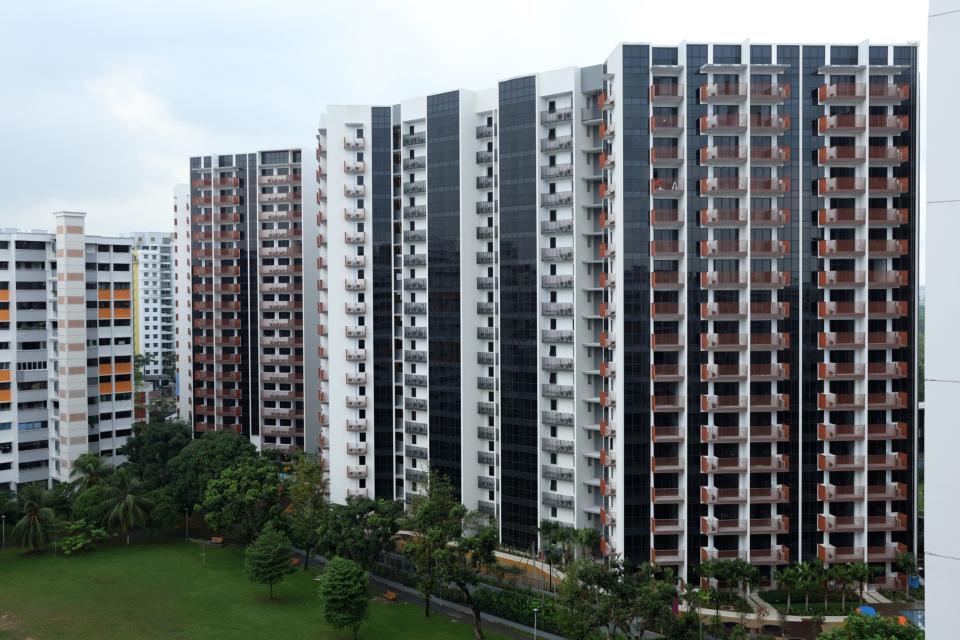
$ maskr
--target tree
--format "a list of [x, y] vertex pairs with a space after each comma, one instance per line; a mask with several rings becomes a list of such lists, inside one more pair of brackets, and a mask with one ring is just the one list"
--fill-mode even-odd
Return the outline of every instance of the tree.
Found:
[[412, 506], [409, 527], [414, 534], [403, 548], [415, 566], [417, 588], [424, 597], [426, 618], [430, 613], [431, 596], [442, 584], [442, 576], [438, 567], [439, 554], [442, 549], [456, 538], [458, 531], [462, 531], [462, 521], [466, 514], [466, 508], [457, 500], [450, 482], [434, 470], [431, 470], [426, 487], [426, 494], [415, 496]]
[[100, 523], [103, 519], [102, 505], [107, 498], [107, 488], [105, 483], [99, 483], [95, 485], [79, 491], [74, 498], [71, 511], [71, 517], [73, 521], [82, 520], [92, 523]]
[[841, 592], [841, 614], [846, 615], [846, 597], [849, 586], [854, 582], [853, 573], [849, 564], [839, 564], [833, 566], [829, 569], [831, 580], [837, 585]]
[[148, 492], [145, 496], [151, 505], [147, 522], [147, 527], [151, 535], [171, 530], [179, 524], [182, 516], [175, 502], [166, 489], [158, 488]]
[[907, 623], [902, 623], [896, 618], [871, 617], [855, 613], [848, 616], [842, 625], [830, 631], [822, 633], [818, 636], [819, 640], [921, 640], [925, 637], [923, 631], [914, 625]]
[[865, 585], [871, 580], [874, 574], [874, 569], [867, 563], [860, 561], [849, 565], [851, 579], [858, 584], [858, 592], [859, 602], [863, 605], [863, 594]]
[[558, 592], [558, 619], [563, 635], [573, 640], [585, 640], [595, 635], [598, 628], [606, 627], [609, 621], [610, 600], [609, 591], [605, 589], [610, 586], [605, 567], [585, 560], [580, 560], [573, 563], [567, 568]]
[[273, 598], [273, 586], [278, 583], [289, 573], [293, 571], [292, 558], [292, 551], [290, 540], [270, 523], [245, 550], [245, 569], [247, 577], [255, 583], [268, 585], [271, 601]]
[[222, 470], [218, 478], [209, 481], [204, 495], [203, 504], [207, 524], [214, 530], [228, 532], [248, 543], [255, 539], [269, 522], [280, 520], [283, 510], [281, 502], [283, 490], [277, 465], [269, 460], [257, 457], [241, 458], [235, 465]]
[[113, 468], [95, 453], [82, 453], [76, 460], [73, 465], [70, 476], [76, 483], [79, 489], [84, 489], [89, 488], [103, 481], [107, 476], [111, 475]]
[[39, 498], [30, 498], [23, 503], [22, 517], [17, 522], [13, 529], [12, 534], [14, 540], [29, 552], [44, 550], [49, 544], [51, 535], [55, 527], [55, 515], [53, 509], [44, 506]]
[[185, 423], [177, 421], [149, 421], [151, 422], [133, 424], [133, 433], [124, 446], [120, 448], [119, 453], [127, 457], [127, 464], [138, 478], [148, 487], [153, 488], [167, 485], [171, 478], [168, 466], [171, 460], [179, 454], [191, 441], [191, 430]]
[[152, 503], [142, 495], [142, 489], [139, 482], [132, 476], [127, 468], [123, 467], [118, 470], [114, 482], [106, 487], [106, 496], [100, 507], [102, 511], [108, 530], [116, 531], [125, 536], [127, 545], [130, 541], [130, 530], [137, 526], [145, 526]]
[[436, 557], [442, 581], [456, 585], [473, 614], [475, 639], [483, 640], [481, 611], [473, 598], [471, 588], [479, 582], [479, 575], [486, 567], [496, 564], [494, 553], [497, 547], [498, 535], [497, 530], [488, 517], [477, 513], [465, 513], [461, 518], [459, 510], [452, 510], [449, 525], [443, 529], [453, 536], [437, 550]]
[[320, 530], [327, 516], [327, 502], [326, 497], [327, 483], [321, 466], [307, 456], [301, 456], [293, 467], [289, 489], [290, 503], [288, 510], [291, 536], [294, 543], [304, 551], [305, 557], [303, 569], [307, 569], [311, 555], [320, 542]]
[[352, 560], [369, 571], [378, 561], [382, 552], [391, 547], [393, 537], [399, 529], [399, 518], [401, 514], [401, 507], [393, 502], [362, 497], [343, 505], [335, 504], [328, 509], [319, 529], [317, 546], [326, 557], [340, 556]]
[[232, 466], [242, 459], [254, 457], [257, 449], [249, 440], [231, 431], [208, 432], [186, 445], [168, 464], [169, 491], [180, 509], [188, 508], [193, 509], [203, 501], [208, 481], [219, 477], [222, 471]]
[[789, 565], [776, 570], [775, 577], [780, 589], [786, 591], [787, 607], [787, 613], [789, 614], [791, 606], [791, 600], [793, 592], [797, 589], [800, 583], [800, 575], [798, 565]]
[[909, 599], [909, 589], [910, 577], [916, 574], [917, 568], [917, 562], [913, 553], [909, 552], [903, 552], [897, 554], [894, 562], [894, 566], [905, 575], [904, 588], [905, 594]]
[[323, 600], [323, 607], [325, 619], [330, 626], [336, 629], [350, 628], [355, 640], [358, 628], [368, 616], [368, 577], [365, 571], [353, 561], [337, 556], [328, 562], [320, 579], [320, 594]]

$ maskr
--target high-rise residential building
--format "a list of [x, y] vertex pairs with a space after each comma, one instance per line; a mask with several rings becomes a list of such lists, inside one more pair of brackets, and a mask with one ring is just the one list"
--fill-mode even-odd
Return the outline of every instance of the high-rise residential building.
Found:
[[83, 453], [94, 452], [116, 465], [124, 460], [116, 453], [129, 436], [133, 418], [131, 274], [131, 239], [85, 235], [84, 213], [56, 213], [56, 232], [0, 230], [0, 459], [0, 488], [13, 489], [25, 483], [68, 482], [76, 459]]
[[175, 345], [173, 269], [174, 238], [172, 233], [152, 232], [138, 232], [128, 235], [133, 241], [134, 354], [144, 357], [143, 382], [150, 391], [171, 390], [173, 385], [171, 372], [176, 354]]
[[231, 155], [209, 155], [190, 158], [190, 186], [178, 188], [175, 194], [176, 237], [177, 359], [180, 417], [192, 424], [196, 433], [228, 428], [249, 437], [260, 448], [292, 451], [304, 449], [303, 382], [303, 264], [301, 234], [301, 158], [297, 148]]
[[306, 428], [329, 466], [332, 500], [363, 494], [409, 501], [432, 467], [449, 476], [465, 505], [496, 516], [504, 545], [535, 548], [542, 520], [598, 530], [603, 553], [675, 567], [681, 576], [706, 558], [743, 558], [768, 572], [777, 565], [820, 558], [829, 564], [868, 560], [893, 582], [895, 554], [916, 547], [916, 479], [915, 475], [917, 231], [917, 47], [865, 43], [849, 45], [742, 44], [621, 45], [601, 64], [512, 78], [484, 91], [455, 90], [382, 107], [329, 107], [316, 137], [318, 215], [304, 216], [307, 250], [317, 249], [318, 278], [306, 277]]

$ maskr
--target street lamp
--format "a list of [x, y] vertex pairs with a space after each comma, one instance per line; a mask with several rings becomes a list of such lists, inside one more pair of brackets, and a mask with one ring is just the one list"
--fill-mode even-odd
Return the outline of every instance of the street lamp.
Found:
[[535, 607], [533, 608], [534, 618], [534, 632], [533, 636], [534, 640], [537, 640], [538, 634], [537, 624], [538, 620], [538, 616], [539, 608]]
[[189, 509], [185, 507], [185, 540], [189, 542]]
[[0, 524], [0, 536], [2, 536], [2, 541], [0, 541], [0, 550], [5, 549], [5, 526], [6, 514], [2, 514], [4, 515], [0, 515], [0, 521], [2, 521], [2, 524]]

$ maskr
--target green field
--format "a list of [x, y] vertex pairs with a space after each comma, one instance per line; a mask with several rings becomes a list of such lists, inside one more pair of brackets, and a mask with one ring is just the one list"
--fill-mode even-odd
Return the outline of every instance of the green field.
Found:
[[[250, 583], [243, 574], [242, 550], [235, 547], [209, 548], [204, 559], [198, 545], [183, 543], [150, 543], [128, 547], [110, 546], [74, 558], [47, 554], [28, 558], [13, 549], [0, 554], [0, 639], [33, 639], [38, 640], [102, 638], [170, 639], [241, 638], [327, 639], [351, 637], [349, 630], [336, 633], [325, 625], [313, 572], [296, 571], [275, 587], [275, 601], [269, 601], [267, 587]], [[421, 608], [410, 604], [385, 602], [378, 598], [371, 602], [369, 618], [360, 629], [359, 639], [412, 638], [419, 640], [472, 638], [471, 627], [438, 614], [426, 619]]]

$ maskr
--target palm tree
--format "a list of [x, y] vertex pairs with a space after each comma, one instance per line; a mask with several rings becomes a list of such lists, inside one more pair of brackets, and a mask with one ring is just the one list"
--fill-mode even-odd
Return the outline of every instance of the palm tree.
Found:
[[128, 469], [122, 468], [116, 473], [115, 481], [108, 486], [106, 491], [107, 497], [101, 504], [101, 508], [105, 514], [104, 518], [108, 529], [118, 531], [126, 537], [126, 544], [130, 542], [129, 530], [136, 526], [145, 526], [152, 502], [143, 496], [139, 481], [131, 476]]
[[791, 565], [776, 570], [776, 581], [780, 589], [786, 591], [787, 605], [787, 613], [790, 614], [792, 592], [796, 589], [799, 583], [799, 570], [797, 565]]
[[849, 565], [850, 575], [851, 579], [858, 584], [859, 601], [863, 605], [863, 595], [865, 583], [868, 583], [874, 574], [873, 568], [865, 562], [860, 561]]
[[47, 547], [50, 541], [50, 535], [55, 523], [55, 513], [50, 507], [44, 507], [39, 499], [26, 499], [23, 508], [23, 515], [13, 528], [12, 534], [14, 539], [29, 552], [41, 550]]
[[850, 585], [854, 580], [852, 573], [851, 566], [846, 564], [832, 566], [830, 572], [832, 580], [841, 589], [841, 606], [842, 610], [841, 614], [845, 616], [846, 608], [845, 603], [847, 591]]
[[85, 453], [80, 455], [74, 463], [71, 473], [71, 477], [77, 484], [80, 489], [87, 489], [101, 482], [111, 474], [112, 467], [95, 453]]

